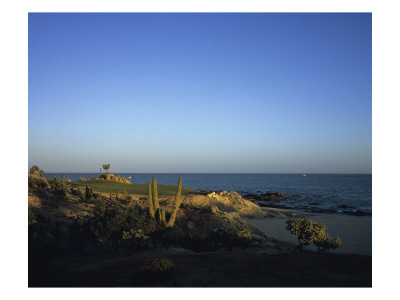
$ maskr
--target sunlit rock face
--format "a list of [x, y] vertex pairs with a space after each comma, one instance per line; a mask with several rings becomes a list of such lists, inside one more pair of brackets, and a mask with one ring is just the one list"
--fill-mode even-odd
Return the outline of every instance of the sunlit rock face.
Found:
[[[131, 184], [131, 183], [127, 177], [123, 177], [119, 175], [115, 175], [115, 174], [110, 173], [109, 172], [108, 177], [105, 175], [101, 175], [95, 180], [104, 180], [116, 182], [123, 183]], [[83, 181], [88, 181], [93, 180], [90, 178], [86, 178], [88, 179], [83, 179]]]
[[230, 192], [225, 191], [218, 193], [214, 192], [207, 195], [208, 196], [200, 195], [196, 195], [184, 196], [183, 203], [188, 205], [211, 210], [209, 211], [216, 214], [223, 213], [228, 215], [234, 219], [239, 217], [258, 218], [262, 218], [264, 214], [261, 208], [252, 202], [242, 198], [242, 196], [235, 192]]

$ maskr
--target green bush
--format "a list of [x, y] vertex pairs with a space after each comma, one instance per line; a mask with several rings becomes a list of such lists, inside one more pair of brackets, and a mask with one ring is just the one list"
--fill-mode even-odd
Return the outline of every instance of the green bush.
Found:
[[77, 196], [83, 200], [84, 200], [85, 196], [85, 195], [81, 189], [79, 188], [74, 184], [70, 186], [70, 193], [73, 195]]
[[34, 175], [35, 175], [35, 174], [40, 176], [43, 177], [44, 177], [45, 172], [36, 165], [34, 165], [30, 168], [29, 173]]
[[44, 178], [36, 176], [28, 175], [28, 186], [31, 187], [37, 187], [46, 188], [47, 186], [47, 180]]
[[125, 240], [144, 239], [142, 240], [149, 239], [149, 236], [144, 233], [142, 229], [132, 229], [129, 231], [123, 231], [122, 235], [122, 239]]
[[112, 201], [107, 201], [104, 199], [96, 199], [94, 207], [92, 209], [92, 216], [89, 217], [88, 222], [92, 232], [101, 239], [104, 239], [112, 241], [118, 241], [144, 237], [157, 230], [159, 227], [157, 223], [150, 215], [147, 209], [138, 207], [132, 207], [124, 208], [116, 202]]
[[93, 197], [93, 187], [91, 187], [89, 188], [86, 184], [85, 191], [85, 201], [87, 201], [87, 203], [90, 199], [91, 198]]
[[55, 175], [53, 179], [51, 180], [49, 180], [51, 188], [52, 189], [59, 194], [66, 195], [67, 187], [65, 180], [64, 182], [65, 176], [64, 174], [63, 180], [61, 180], [58, 178], [60, 177]]
[[33, 165], [30, 169], [30, 174], [37, 174], [35, 173], [39, 172], [40, 168], [36, 165]]
[[212, 235], [215, 240], [230, 248], [234, 246], [248, 247], [252, 241], [250, 229], [244, 228], [236, 229], [224, 227], [221, 227], [219, 228], [214, 229], [213, 235]]
[[290, 220], [286, 221], [287, 227], [285, 228], [293, 234], [297, 235], [299, 243], [295, 250], [302, 250], [303, 246], [313, 244], [317, 247], [319, 252], [326, 251], [330, 249], [336, 249], [341, 245], [341, 241], [339, 237], [333, 239], [329, 237], [329, 234], [325, 232], [326, 226], [322, 224], [319, 224], [309, 219], [299, 219], [295, 220]]

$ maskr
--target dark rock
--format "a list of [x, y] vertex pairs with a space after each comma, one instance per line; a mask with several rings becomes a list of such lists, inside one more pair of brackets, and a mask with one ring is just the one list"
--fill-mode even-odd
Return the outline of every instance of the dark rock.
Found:
[[278, 201], [282, 201], [283, 199], [279, 197], [274, 194], [273, 194], [269, 196], [268, 200], [271, 201], [275, 202]]
[[354, 216], [365, 216], [370, 215], [370, 213], [363, 211], [358, 210], [356, 211], [350, 212], [348, 213]]
[[353, 206], [345, 205], [342, 205], [338, 206], [338, 208], [347, 209], [352, 209], [356, 208]]
[[270, 193], [272, 192], [267, 192], [262, 194], [259, 196], [268, 197], [273, 196], [273, 195], [277, 197], [280, 197], [285, 195], [286, 194], [282, 192]]
[[259, 196], [261, 195], [251, 194], [246, 194], [242, 196], [245, 199], [250, 201], [254, 201], [252, 202], [257, 201], [264, 200], [264, 197]]

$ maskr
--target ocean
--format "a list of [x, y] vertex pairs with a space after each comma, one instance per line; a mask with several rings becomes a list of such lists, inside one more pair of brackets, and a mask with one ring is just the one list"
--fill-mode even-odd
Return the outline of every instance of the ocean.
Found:
[[[304, 176], [300, 174], [235, 174], [175, 173], [114, 173], [126, 177], [131, 176], [131, 183], [144, 184], [151, 181], [152, 177], [156, 177], [158, 184], [177, 185], [179, 176], [182, 176], [183, 186], [199, 191], [235, 191], [242, 195], [251, 194], [260, 195], [264, 193], [274, 193], [281, 192], [285, 194], [286, 201], [274, 202], [259, 201], [258, 205], [269, 205], [277, 207], [296, 209], [301, 211], [359, 215], [361, 216], [372, 215], [372, 174], [308, 174]], [[70, 173], [70, 180], [75, 181], [79, 180], [81, 176], [85, 178], [97, 177], [100, 173]], [[46, 178], [53, 178], [56, 174], [62, 177], [61, 173], [47, 173]]]

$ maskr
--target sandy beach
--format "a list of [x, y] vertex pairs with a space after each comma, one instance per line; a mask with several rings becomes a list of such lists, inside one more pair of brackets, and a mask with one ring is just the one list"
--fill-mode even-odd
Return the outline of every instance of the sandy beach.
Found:
[[[267, 235], [281, 241], [297, 244], [297, 237], [289, 232], [286, 228], [285, 222], [291, 218], [308, 218], [327, 226], [326, 232], [332, 237], [339, 236], [342, 241], [342, 246], [332, 252], [337, 253], [342, 253], [368, 255], [372, 255], [372, 216], [355, 216], [332, 214], [320, 214], [308, 213], [270, 208], [263, 208], [266, 213], [277, 217], [269, 217], [262, 219], [247, 219], [248, 223], [256, 227]], [[317, 249], [313, 244], [304, 248], [308, 250], [316, 251]]]

